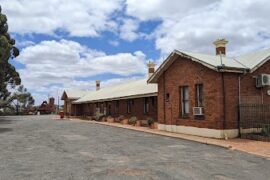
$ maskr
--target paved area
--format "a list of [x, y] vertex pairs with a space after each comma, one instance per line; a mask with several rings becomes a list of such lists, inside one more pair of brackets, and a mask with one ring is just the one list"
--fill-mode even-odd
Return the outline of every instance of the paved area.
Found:
[[[270, 159], [270, 144], [269, 142], [265, 142], [246, 139], [242, 139], [238, 138], [225, 140], [223, 139], [218, 139], [202, 137], [184, 134], [174, 133], [163, 131], [158, 130], [154, 129], [150, 129], [146, 127], [137, 127], [128, 125], [124, 125], [119, 123], [113, 123], [103, 122], [89, 121], [71, 118], [70, 120], [79, 122], [90, 123], [101, 124], [109, 126], [117, 127], [122, 128], [144, 132], [160, 135], [164, 136], [171, 137], [199, 142], [207, 144], [221, 146], [219, 147], [229, 148], [232, 150], [237, 150], [261, 156]], [[54, 119], [59, 119], [59, 117], [55, 115]]]
[[47, 179], [115, 179], [200, 179], [269, 179], [270, 175], [270, 161], [261, 157], [237, 151], [232, 151], [225, 148], [162, 136], [102, 125], [98, 124], [77, 122], [65, 120], [52, 120], [52, 116], [27, 116], [23, 117], [0, 117], [0, 180]]

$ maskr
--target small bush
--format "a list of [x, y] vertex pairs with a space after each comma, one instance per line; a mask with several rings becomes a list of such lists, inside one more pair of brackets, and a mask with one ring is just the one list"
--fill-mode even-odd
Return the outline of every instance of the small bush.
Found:
[[103, 117], [105, 117], [103, 113], [96, 113], [95, 118], [96, 121], [101, 121]]
[[264, 125], [262, 128], [262, 135], [265, 136], [270, 136], [270, 125]]
[[137, 120], [137, 117], [134, 116], [132, 117], [128, 120], [128, 122], [130, 125], [135, 125]]
[[149, 117], [150, 118], [147, 118], [148, 125], [150, 126], [155, 122], [153, 118]]

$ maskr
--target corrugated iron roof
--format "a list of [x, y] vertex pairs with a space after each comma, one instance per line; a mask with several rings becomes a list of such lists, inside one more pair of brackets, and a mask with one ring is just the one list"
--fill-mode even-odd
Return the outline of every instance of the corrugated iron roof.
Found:
[[270, 49], [266, 49], [264, 50], [255, 52], [246, 54], [235, 58], [237, 60], [242, 63], [246, 66], [252, 71], [254, 71], [268, 60], [270, 59]]
[[220, 68], [221, 66], [224, 71], [226, 70], [239, 73], [249, 70], [250, 72], [254, 71], [263, 64], [270, 59], [270, 49], [266, 49], [258, 52], [251, 53], [244, 55], [232, 58], [230, 57], [221, 56], [217, 55], [211, 55], [196, 53], [189, 52], [177, 50], [174, 50], [160, 66], [154, 74], [149, 78], [148, 82], [151, 83], [156, 83], [158, 79], [165, 69], [166, 70], [177, 58], [177, 56], [180, 56], [185, 57], [194, 61], [202, 64], [209, 68], [217, 71], [221, 69]]
[[70, 99], [78, 99], [86, 94], [90, 92], [90, 91], [77, 90], [73, 90], [67, 89], [69, 90], [65, 90], [63, 94], [61, 99], [63, 100], [63, 97], [65, 93], [66, 93], [66, 94], [69, 100]]
[[214, 55], [202, 54], [198, 53], [194, 53], [182, 51], [179, 51], [178, 54], [181, 53], [189, 56], [194, 58], [198, 61], [203, 61], [201, 62], [206, 63], [215, 68], [223, 65], [227, 67], [236, 68], [246, 68], [246, 66], [245, 66], [236, 60], [236, 59], [224, 56]]
[[95, 91], [89, 92], [79, 99], [73, 102], [74, 104], [78, 104], [90, 102], [107, 101], [111, 100], [124, 99], [140, 97], [151, 96], [157, 96], [157, 85], [155, 84], [147, 84], [147, 79], [141, 79], [143, 80], [139, 80], [126, 83], [119, 85], [114, 86], [101, 89], [97, 91]]

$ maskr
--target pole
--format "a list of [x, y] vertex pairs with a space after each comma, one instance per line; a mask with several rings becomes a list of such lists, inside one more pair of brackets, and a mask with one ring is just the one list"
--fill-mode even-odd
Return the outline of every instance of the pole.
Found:
[[57, 89], [57, 93], [58, 105], [57, 112], [58, 114], [60, 109], [59, 106], [59, 91]]

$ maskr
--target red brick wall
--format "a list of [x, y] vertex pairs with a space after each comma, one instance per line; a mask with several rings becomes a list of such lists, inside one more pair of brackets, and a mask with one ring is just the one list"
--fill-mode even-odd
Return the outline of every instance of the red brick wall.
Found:
[[[218, 129], [222, 129], [224, 125], [227, 128], [236, 128], [237, 122], [237, 108], [233, 105], [229, 105], [226, 109], [226, 123], [224, 123], [224, 115], [222, 79], [222, 74], [212, 70], [198, 63], [179, 57], [166, 71], [160, 78], [158, 84], [158, 122], [166, 124], [179, 125]], [[238, 92], [237, 90], [238, 86], [234, 87], [232, 86], [237, 85], [237, 75], [230, 73], [224, 73], [225, 92], [229, 91], [226, 95], [226, 104], [236, 104]], [[196, 105], [196, 84], [203, 84], [204, 88], [204, 112], [205, 114], [204, 119], [196, 119], [193, 115], [193, 109]], [[190, 113], [188, 118], [181, 118], [180, 86], [189, 86], [189, 103], [190, 107], [189, 109]], [[166, 93], [170, 93], [170, 102], [165, 102], [165, 109], [164, 106], [164, 97]], [[165, 89], [164, 86], [164, 80], [165, 82]]]
[[261, 89], [260, 88], [256, 88], [256, 80], [257, 79], [253, 78], [260, 74], [270, 74], [270, 61], [268, 61], [255, 71], [252, 73], [247, 74], [242, 77], [241, 80], [241, 102], [247, 104], [262, 104], [260, 103], [266, 104], [270, 104], [270, 96], [268, 95], [267, 94], [267, 90], [270, 90], [270, 87], [265, 87]]
[[[217, 129], [234, 129], [238, 127], [238, 84], [238, 78], [240, 74], [234, 73], [221, 73], [210, 69], [200, 64], [184, 58], [179, 57], [163, 74], [159, 79], [158, 84], [158, 119], [159, 123], [170, 125], [181, 125]], [[270, 74], [270, 61], [251, 74], [242, 75], [241, 86], [241, 98], [246, 101], [248, 100], [257, 103], [261, 96], [261, 90], [255, 87], [255, 79], [251, 78], [257, 74], [266, 73]], [[204, 88], [204, 111], [205, 115], [203, 120], [196, 119], [193, 115], [192, 108], [196, 106], [196, 92], [195, 85], [197, 84], [203, 84]], [[180, 114], [181, 108], [179, 88], [181, 86], [189, 86], [189, 98], [190, 112], [188, 118], [182, 118]], [[265, 104], [270, 103], [270, 96], [266, 96], [266, 92], [270, 87], [262, 89]], [[165, 100], [166, 93], [170, 93], [170, 102], [166, 102]], [[224, 78], [224, 85], [225, 91], [223, 96], [223, 80]]]
[[75, 105], [74, 105], [71, 103], [75, 100], [68, 99], [67, 96], [64, 100], [64, 114], [67, 116], [71, 115], [71, 116], [75, 115]]
[[116, 101], [112, 101], [95, 103], [91, 103], [80, 105], [76, 105], [77, 107], [77, 115], [81, 116], [83, 115], [87, 115], [94, 116], [96, 111], [96, 103], [100, 109], [100, 112], [103, 113], [104, 111], [105, 106], [106, 108], [107, 115], [109, 115], [109, 105], [111, 109], [111, 113], [110, 115], [114, 117], [120, 117], [118, 116], [123, 115], [127, 118], [134, 116], [138, 117], [137, 118], [142, 120], [147, 118], [150, 117], [156, 120], [157, 118], [157, 97], [149, 97], [149, 112], [146, 114], [144, 114], [144, 98], [139, 98], [133, 99], [133, 104], [131, 107], [131, 111], [129, 114], [127, 111], [127, 100], [119, 100], [119, 108], [117, 112], [116, 109]]
[[[237, 129], [238, 127], [238, 97], [239, 91], [238, 78], [240, 74], [232, 73], [224, 73], [224, 80], [225, 94], [224, 94], [226, 98], [225, 97], [225, 101], [226, 102], [222, 103], [222, 107], [226, 107], [225, 108], [225, 118], [226, 120], [222, 127], [224, 127], [224, 129]], [[221, 76], [223, 75], [220, 72]], [[223, 119], [223, 116], [220, 118]]]

